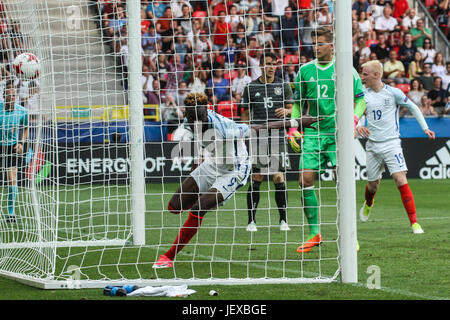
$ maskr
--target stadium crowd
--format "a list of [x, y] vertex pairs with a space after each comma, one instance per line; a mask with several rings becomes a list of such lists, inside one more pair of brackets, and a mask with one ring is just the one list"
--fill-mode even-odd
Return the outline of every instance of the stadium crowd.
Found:
[[[314, 29], [322, 25], [331, 25], [333, 20], [333, 2], [326, 0], [212, 0], [187, 1], [183, 0], [142, 0], [141, 5], [142, 31], [143, 89], [144, 104], [160, 104], [162, 120], [173, 125], [169, 132], [178, 126], [183, 110], [184, 97], [191, 92], [202, 92], [208, 95], [210, 104], [216, 111], [229, 117], [236, 117], [244, 86], [260, 76], [259, 59], [265, 50], [276, 54], [278, 58], [277, 76], [292, 84], [300, 66], [314, 58], [311, 36]], [[364, 61], [379, 59], [384, 65], [384, 82], [402, 89], [422, 110], [426, 116], [439, 116], [450, 113], [448, 103], [448, 93], [450, 89], [450, 61], [445, 61], [442, 53], [436, 51], [431, 31], [406, 0], [354, 0], [352, 5], [354, 66], [359, 72]], [[124, 0], [97, 0], [105, 39], [119, 58], [124, 74], [124, 84], [126, 88], [127, 58], [128, 50], [126, 36], [127, 29], [126, 5]], [[441, 29], [448, 37], [448, 24], [449, 0], [425, 1]], [[407, 115], [408, 110], [401, 110], [401, 116]]]

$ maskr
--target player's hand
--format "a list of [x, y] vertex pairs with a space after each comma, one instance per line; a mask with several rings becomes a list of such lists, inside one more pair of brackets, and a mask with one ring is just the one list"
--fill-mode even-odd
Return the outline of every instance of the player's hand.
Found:
[[424, 130], [424, 131], [426, 135], [427, 135], [430, 140], [434, 140], [435, 138], [435, 133], [432, 131], [428, 129]]
[[370, 130], [367, 128], [363, 126], [358, 126], [360, 127], [356, 127], [355, 134], [357, 136], [361, 136], [365, 138], [368, 138], [370, 134]]
[[302, 134], [295, 128], [291, 128], [289, 131], [288, 136], [288, 140], [290, 145], [294, 152], [299, 153], [301, 149], [301, 144]]
[[313, 124], [323, 119], [323, 118], [318, 119], [309, 115], [303, 115], [300, 119], [296, 119], [299, 123], [299, 127], [302, 132], [304, 128], [312, 128], [317, 130], [317, 128], [310, 126]]
[[277, 108], [275, 111], [275, 113], [276, 117], [280, 118], [284, 118], [288, 116], [290, 116], [291, 112], [291, 110], [284, 108]]
[[22, 153], [23, 151], [23, 147], [22, 143], [17, 143], [14, 148], [17, 153]]

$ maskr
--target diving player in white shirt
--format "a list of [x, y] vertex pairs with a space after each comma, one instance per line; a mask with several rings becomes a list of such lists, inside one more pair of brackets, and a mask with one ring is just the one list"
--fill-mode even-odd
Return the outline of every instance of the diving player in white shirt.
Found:
[[[245, 124], [239, 124], [234, 121], [207, 109], [208, 98], [205, 94], [197, 93], [190, 93], [185, 99], [185, 125], [189, 126], [194, 133], [194, 142], [198, 143], [210, 153], [208, 157], [190, 173], [168, 203], [168, 211], [177, 214], [189, 209], [189, 215], [171, 248], [165, 253], [159, 257], [158, 261], [153, 264], [153, 268], [173, 268], [173, 261], [178, 252], [183, 249], [197, 232], [202, 222], [204, 215], [210, 210], [222, 204], [233, 196], [237, 189], [245, 185], [249, 176], [251, 165], [244, 139], [250, 135], [250, 129], [260, 130], [263, 126], [249, 126]], [[300, 119], [296, 123], [306, 127], [313, 123], [317, 119], [306, 118]], [[209, 144], [213, 143], [212, 148]]]
[[366, 146], [368, 183], [365, 192], [365, 202], [360, 211], [360, 220], [365, 223], [373, 206], [373, 199], [378, 188], [385, 163], [400, 192], [402, 201], [411, 224], [412, 232], [416, 234], [425, 232], [417, 222], [416, 211], [413, 195], [409, 187], [406, 176], [407, 168], [402, 149], [399, 131], [399, 106], [407, 107], [412, 113], [425, 133], [431, 140], [435, 139], [435, 133], [429, 129], [420, 109], [399, 89], [384, 84], [381, 80], [383, 72], [382, 64], [377, 60], [364, 63], [361, 75], [362, 81], [366, 88], [364, 95], [366, 102], [366, 110], [367, 128], [363, 126], [356, 127], [356, 134], [368, 139]]

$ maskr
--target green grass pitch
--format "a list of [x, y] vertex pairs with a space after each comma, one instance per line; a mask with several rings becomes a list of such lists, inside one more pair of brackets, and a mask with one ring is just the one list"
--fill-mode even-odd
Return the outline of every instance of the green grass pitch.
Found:
[[[325, 242], [323, 246], [301, 256], [295, 252], [296, 247], [307, 237], [304, 214], [295, 206], [300, 206], [299, 192], [294, 180], [289, 185], [289, 207], [288, 218], [292, 230], [286, 233], [278, 231], [278, 210], [266, 210], [270, 203], [274, 207], [273, 195], [263, 192], [257, 214], [258, 232], [252, 234], [244, 230], [247, 223], [246, 200], [246, 187], [224, 206], [217, 211], [208, 213], [199, 232], [178, 256], [174, 269], [152, 269], [151, 264], [157, 256], [169, 248], [186, 217], [186, 213], [178, 216], [163, 211], [177, 184], [147, 184], [146, 247], [139, 250], [135, 248], [99, 250], [92, 249], [86, 254], [86, 248], [58, 249], [57, 269], [62, 270], [70, 265], [84, 265], [83, 273], [90, 277], [97, 277], [99, 273], [119, 276], [153, 278], [189, 278], [193, 276], [207, 277], [212, 274], [217, 277], [313, 277], [317, 276], [330, 277], [337, 271], [336, 193], [334, 183], [322, 182], [320, 191], [322, 232]], [[448, 277], [449, 246], [450, 232], [447, 225], [450, 221], [448, 190], [449, 180], [409, 180], [410, 185], [415, 197], [418, 219], [425, 231], [423, 235], [413, 235], [397, 189], [392, 180], [383, 180], [377, 194], [371, 218], [368, 223], [358, 223], [358, 238], [361, 248], [358, 254], [358, 285], [339, 284], [339, 278], [332, 284], [294, 284], [272, 285], [194, 286], [197, 293], [186, 299], [255, 299], [262, 300], [355, 299], [450, 299], [450, 281]], [[113, 299], [102, 296], [102, 289], [64, 290], [41, 290], [0, 277], [0, 299]], [[125, 234], [120, 225], [127, 217], [114, 213], [110, 218], [111, 229], [108, 233], [100, 227], [104, 222], [104, 215], [90, 216], [77, 225], [70, 221], [62, 221], [68, 232], [81, 238], [88, 234], [108, 237]], [[107, 195], [102, 187], [90, 194], [81, 195], [78, 199], [110, 197], [110, 212], [126, 211], [128, 204], [122, 200], [127, 188], [118, 187]], [[369, 289], [373, 268], [379, 270], [381, 288]], [[357, 206], [358, 212], [364, 196], [364, 182], [357, 182]], [[76, 208], [80, 212], [96, 211], [87, 201]], [[219, 297], [209, 297], [208, 292], [212, 289], [220, 292]], [[231, 266], [223, 261], [232, 258], [235, 262]], [[264, 182], [262, 190], [266, 190], [268, 184]], [[234, 206], [240, 210], [233, 215]], [[59, 199], [70, 202], [74, 199]], [[149, 299], [168, 299], [164, 298], [144, 298]]]

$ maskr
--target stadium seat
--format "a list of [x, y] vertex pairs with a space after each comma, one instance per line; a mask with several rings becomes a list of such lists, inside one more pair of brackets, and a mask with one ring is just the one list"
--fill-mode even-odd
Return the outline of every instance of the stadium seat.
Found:
[[207, 17], [208, 13], [205, 11], [195, 11], [192, 16], [195, 18], [202, 18]]
[[226, 70], [224, 74], [224, 78], [230, 81], [230, 82], [234, 80], [238, 75], [238, 71], [236, 70]]
[[219, 102], [216, 108], [216, 112], [224, 116], [225, 117], [232, 119], [234, 119], [238, 118], [237, 115], [237, 105], [228, 100], [229, 101], [223, 101]]
[[396, 87], [403, 91], [406, 95], [407, 95], [410, 89], [410, 85], [408, 84], [397, 84]]

